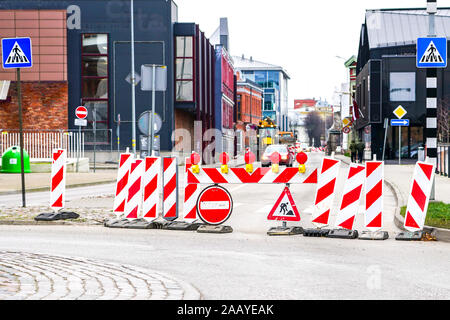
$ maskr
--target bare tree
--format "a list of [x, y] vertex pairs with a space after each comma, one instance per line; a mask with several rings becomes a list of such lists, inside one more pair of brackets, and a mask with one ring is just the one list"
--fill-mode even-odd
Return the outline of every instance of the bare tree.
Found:
[[313, 141], [314, 143], [314, 147], [319, 147], [320, 145], [320, 138], [323, 133], [323, 128], [324, 124], [319, 112], [315, 111], [313, 112], [308, 113], [305, 119], [305, 127], [309, 140], [309, 145], [313, 145]]

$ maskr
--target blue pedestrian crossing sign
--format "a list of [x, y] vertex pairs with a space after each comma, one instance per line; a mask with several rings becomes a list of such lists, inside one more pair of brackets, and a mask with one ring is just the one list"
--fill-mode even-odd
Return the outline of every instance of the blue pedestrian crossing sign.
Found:
[[409, 126], [410, 124], [410, 120], [408, 119], [391, 119], [391, 126]]
[[428, 38], [417, 38], [417, 68], [445, 68], [447, 65], [447, 38], [426, 37]]
[[2, 63], [4, 69], [15, 68], [29, 68], [33, 66], [32, 61], [32, 50], [31, 39], [27, 37], [20, 38], [2, 38]]

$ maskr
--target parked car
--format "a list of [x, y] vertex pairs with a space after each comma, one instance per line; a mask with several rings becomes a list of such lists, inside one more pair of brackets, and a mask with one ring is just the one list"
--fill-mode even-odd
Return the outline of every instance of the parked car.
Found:
[[307, 143], [301, 143], [300, 146], [302, 149], [302, 151], [306, 152], [310, 152], [311, 151], [311, 147], [309, 147]]
[[[418, 157], [418, 148], [424, 146], [420, 143], [412, 145], [411, 145], [409, 157], [408, 154], [408, 146], [404, 146], [403, 145], [401, 154], [402, 158], [409, 158], [414, 159]], [[398, 158], [399, 153], [398, 150], [395, 152], [395, 156]]]
[[294, 155], [290, 152], [289, 151], [287, 146], [285, 145], [271, 145], [266, 148], [266, 149], [264, 153], [261, 158], [261, 163], [263, 167], [270, 166], [272, 163], [271, 159], [271, 155], [275, 152], [279, 153], [281, 157], [279, 165], [285, 165], [288, 167], [292, 167], [294, 162]]

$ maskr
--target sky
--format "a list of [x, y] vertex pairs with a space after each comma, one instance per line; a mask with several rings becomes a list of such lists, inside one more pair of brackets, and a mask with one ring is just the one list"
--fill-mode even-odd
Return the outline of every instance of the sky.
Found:
[[[230, 36], [230, 51], [232, 55], [250, 57], [255, 60], [282, 66], [290, 76], [289, 87], [289, 107], [293, 108], [294, 99], [313, 98], [322, 98], [331, 103], [337, 103], [335, 91], [339, 91], [342, 83], [347, 81], [348, 75], [343, 63], [353, 55], [357, 56], [361, 26], [365, 22], [365, 9], [396, 8], [426, 8], [426, 0], [274, 0], [174, 0], [178, 6], [178, 22], [196, 22], [208, 38], [218, 28], [220, 17], [227, 17]], [[438, 7], [450, 7], [450, 0], [437, 0]]]

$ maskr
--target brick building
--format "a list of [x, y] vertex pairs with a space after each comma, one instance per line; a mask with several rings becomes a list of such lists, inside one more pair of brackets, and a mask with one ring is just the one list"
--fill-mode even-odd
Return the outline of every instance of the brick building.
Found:
[[240, 79], [238, 74], [237, 87], [236, 130], [238, 153], [256, 143], [255, 139], [257, 132], [257, 126], [262, 119], [263, 89], [258, 85], [252, 81], [247, 79]]
[[[6, 0], [0, 2], [0, 37], [31, 37], [34, 67], [22, 70], [22, 82], [24, 129], [49, 129], [78, 130], [74, 123], [76, 106], [83, 105], [89, 110], [87, 130], [92, 130], [95, 121], [97, 131], [97, 150], [115, 148], [120, 114], [120, 149], [132, 148], [131, 83], [131, 41], [130, 0], [62, 0], [58, 1]], [[175, 129], [186, 129], [191, 135], [190, 141], [183, 141], [185, 153], [195, 148], [198, 152], [205, 147], [202, 137], [206, 130], [215, 127], [215, 49], [196, 23], [178, 23], [178, 8], [174, 0], [134, 0], [135, 71], [137, 76], [136, 97], [136, 120], [151, 107], [151, 92], [141, 90], [140, 81], [141, 65], [146, 64], [158, 64], [168, 66], [167, 91], [156, 93], [156, 113], [162, 118], [162, 127], [159, 133], [161, 151], [170, 151], [183, 137], [171, 137]], [[0, 70], [0, 103], [0, 129], [17, 129], [18, 125], [15, 70]], [[139, 141], [144, 134], [137, 125], [137, 150], [141, 149]], [[201, 133], [195, 136], [194, 123], [201, 124]], [[92, 147], [92, 135], [86, 137], [86, 142]]]
[[[23, 129], [68, 129], [68, 108], [67, 46], [66, 19], [66, 10], [0, 10], [0, 38], [31, 37], [33, 48], [33, 67], [21, 69], [21, 73], [23, 100]], [[0, 68], [0, 80], [5, 91], [4, 100], [0, 100], [0, 129], [14, 129], [19, 127], [16, 76], [16, 69], [6, 69]]]

